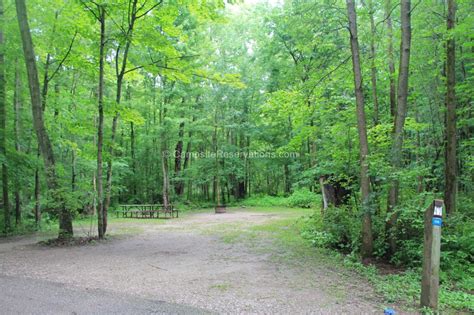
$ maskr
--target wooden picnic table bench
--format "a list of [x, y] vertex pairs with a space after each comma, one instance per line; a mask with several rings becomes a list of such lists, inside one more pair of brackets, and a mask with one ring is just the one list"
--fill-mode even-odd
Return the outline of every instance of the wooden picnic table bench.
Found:
[[171, 205], [165, 207], [160, 204], [129, 204], [127, 205], [119, 205], [115, 210], [117, 218], [121, 216], [123, 218], [174, 218], [174, 217], [178, 218], [179, 213], [180, 212]]

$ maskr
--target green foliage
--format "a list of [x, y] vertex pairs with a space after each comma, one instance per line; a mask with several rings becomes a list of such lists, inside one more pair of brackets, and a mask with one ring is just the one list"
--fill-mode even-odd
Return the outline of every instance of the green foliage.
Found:
[[338, 208], [334, 207], [329, 207], [322, 218], [318, 212], [312, 215], [302, 234], [302, 236], [310, 241], [316, 247], [336, 249], [345, 253], [349, 253], [358, 249], [360, 244], [360, 221], [357, 215], [352, 212], [349, 207], [342, 207]]
[[[182, 210], [214, 206], [216, 191], [229, 204], [260, 207], [281, 206], [317, 208], [321, 198], [313, 192], [319, 188], [318, 176], [333, 176], [347, 181], [353, 194], [349, 206], [325, 210], [324, 216], [315, 215], [306, 222], [303, 236], [316, 246], [355, 254], [360, 246], [361, 209], [358, 183], [359, 173], [358, 137], [347, 21], [343, 1], [274, 1], [228, 7], [236, 1], [138, 1], [144, 13], [156, 3], [157, 7], [138, 19], [132, 31], [127, 32], [129, 1], [101, 0], [107, 6], [104, 119], [104, 167], [112, 161], [112, 203], [162, 203], [164, 179], [170, 179], [170, 200]], [[458, 135], [458, 212], [445, 221], [442, 236], [441, 276], [446, 304], [461, 306], [470, 300], [454, 289], [473, 292], [474, 236], [474, 157], [473, 72], [472, 3], [459, 0], [455, 30], [447, 33], [444, 2], [419, 1], [413, 9], [408, 111], [403, 136], [403, 169], [395, 171], [391, 168], [393, 119], [390, 110], [390, 86], [387, 19], [382, 3], [374, 0], [370, 9], [364, 4], [357, 7], [361, 59], [370, 152], [368, 159], [372, 193], [370, 199], [375, 258], [412, 270], [420, 268], [423, 236], [423, 212], [435, 196], [440, 197], [444, 189], [445, 105], [445, 39], [456, 38], [456, 91]], [[4, 12], [6, 99], [6, 154], [0, 156], [0, 161], [8, 166], [11, 203], [15, 192], [19, 191], [24, 221], [12, 233], [36, 229], [33, 218], [34, 190], [39, 187], [43, 222], [40, 228], [56, 223], [58, 206], [65, 206], [74, 216], [86, 216], [97, 202], [97, 129], [98, 23], [80, 1], [38, 0], [27, 3], [40, 78], [55, 75], [40, 84], [50, 83], [43, 110], [47, 129], [52, 142], [60, 180], [58, 190], [47, 192], [42, 159], [38, 154], [29, 101], [28, 82], [22, 60], [22, 53], [13, 2], [8, 3]], [[391, 179], [400, 183], [395, 232], [397, 251], [389, 257], [385, 226], [392, 214], [386, 213], [387, 193]], [[406, 275], [389, 278], [394, 284], [383, 292], [393, 300], [407, 294], [412, 300], [416, 278], [411, 270]], [[192, 156], [186, 161], [162, 155], [161, 150], [173, 153], [179, 144], [190, 153], [222, 152], [233, 156], [219, 157]], [[124, 52], [130, 42], [122, 90], [117, 90], [117, 67], [125, 61]], [[397, 19], [399, 6], [392, 9], [394, 47], [398, 47], [400, 32]], [[268, 158], [251, 158], [245, 155], [254, 152], [276, 154]], [[371, 67], [376, 69], [377, 88], [371, 90]], [[119, 113], [115, 138], [112, 142], [113, 117]], [[374, 13], [376, 32], [371, 33], [370, 10]], [[374, 94], [379, 100], [378, 122], [375, 118]], [[376, 55], [372, 56], [368, 44], [374, 39]], [[13, 108], [15, 94], [20, 102], [18, 108]], [[397, 284], [407, 292], [394, 292]], [[39, 186], [34, 182], [36, 171], [39, 175]], [[116, 100], [121, 91], [122, 100], [119, 105]], [[395, 65], [399, 52], [395, 49]]]
[[320, 200], [318, 195], [306, 189], [300, 189], [293, 192], [293, 194], [288, 197], [278, 196], [261, 195], [249, 197], [242, 201], [237, 204], [245, 206], [268, 207], [281, 207], [286, 206], [298, 208], [310, 208], [314, 207], [319, 204]]
[[293, 192], [288, 198], [288, 204], [290, 207], [311, 208], [317, 206], [319, 201], [320, 203], [320, 198], [315, 193], [310, 191], [306, 188], [301, 188], [303, 189], [298, 189]]
[[468, 292], [474, 291], [474, 245], [472, 241], [474, 237], [474, 218], [459, 213], [449, 218], [446, 222], [442, 231], [441, 262], [441, 279], [444, 283], [455, 286]]
[[[397, 234], [397, 250], [391, 257], [391, 263], [408, 269], [404, 271], [393, 269], [397, 272], [384, 275], [379, 275], [376, 266], [364, 266], [358, 262], [357, 254], [360, 243], [360, 220], [356, 212], [350, 211], [350, 207], [330, 208], [325, 212], [322, 218], [318, 211], [306, 219], [301, 235], [315, 247], [335, 249], [343, 253], [350, 254], [345, 260], [347, 265], [354, 268], [368, 277], [375, 286], [376, 290], [383, 295], [388, 303], [402, 302], [411, 305], [418, 305], [419, 301], [421, 277], [421, 263], [423, 248], [423, 216], [426, 208], [425, 204], [427, 200], [432, 200], [433, 196], [429, 194], [418, 196], [410, 201], [400, 205]], [[447, 219], [443, 222], [440, 276], [441, 285], [440, 298], [441, 309], [452, 310], [474, 310], [474, 299], [471, 293], [474, 289], [474, 254], [472, 240], [474, 236], [474, 221], [467, 214], [457, 214]], [[382, 260], [386, 257], [386, 243], [384, 237], [384, 220], [380, 221], [376, 219], [373, 223], [374, 229], [374, 235], [378, 235], [374, 243], [374, 255]]]
[[[387, 303], [402, 303], [418, 309], [421, 290], [421, 268], [409, 269], [403, 272], [389, 273], [384, 275], [379, 273], [376, 267], [371, 265], [365, 266], [356, 260], [348, 256], [344, 260], [345, 265], [363, 274], [374, 286], [376, 292], [382, 295]], [[447, 314], [454, 313], [458, 311], [465, 311], [470, 312], [474, 311], [474, 295], [446, 285], [441, 285], [439, 299], [440, 310]], [[420, 310], [425, 314], [429, 310]]]
[[240, 204], [244, 206], [268, 207], [279, 206], [287, 206], [288, 204], [288, 198], [277, 196], [259, 195], [261, 196], [254, 196], [250, 197], [239, 203]]

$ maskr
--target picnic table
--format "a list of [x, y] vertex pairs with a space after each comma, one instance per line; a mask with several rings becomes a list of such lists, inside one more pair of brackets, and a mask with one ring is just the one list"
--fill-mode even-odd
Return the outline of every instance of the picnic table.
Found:
[[174, 217], [178, 218], [179, 213], [180, 212], [171, 205], [166, 207], [161, 204], [129, 204], [127, 205], [119, 205], [115, 210], [117, 218], [121, 216], [123, 218], [174, 218]]

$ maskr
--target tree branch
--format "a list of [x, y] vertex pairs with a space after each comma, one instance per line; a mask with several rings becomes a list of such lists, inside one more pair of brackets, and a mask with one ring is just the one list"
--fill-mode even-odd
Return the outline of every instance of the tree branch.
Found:
[[71, 41], [67, 51], [66, 53], [59, 63], [57, 67], [50, 77], [46, 80], [50, 81], [52, 80], [62, 66], [65, 61], [69, 55], [71, 51], [75, 40], [78, 33], [78, 31], [76, 30]]
[[411, 14], [421, 2], [421, 0], [419, 0], [413, 7], [410, 11], [409, 14]]
[[[147, 64], [138, 66], [124, 71], [124, 74], [126, 74], [143, 68], [147, 66], [155, 66], [161, 61], [153, 61], [152, 59], [152, 62]], [[186, 56], [182, 56], [174, 58], [168, 58], [168, 60], [179, 59], [191, 58], [201, 56], [199, 55], [184, 55]], [[172, 68], [167, 68], [170, 70], [177, 70], [181, 71], [183, 70]]]
[[396, 4], [392, 7], [394, 8], [392, 8], [384, 19], [380, 21], [375, 24], [375, 28], [377, 28], [378, 25], [385, 22], [385, 21], [391, 17], [391, 15], [397, 6], [399, 6], [399, 3]]
[[[162, 4], [163, 2], [163, 0], [161, 0], [155, 4], [143, 13], [139, 15], [137, 15], [136, 19], [140, 19], [142, 17], [146, 15], [150, 12], [155, 8]], [[138, 9], [136, 13], [137, 13], [145, 6], [146, 2], [145, 0], [145, 3]]]
[[120, 46], [121, 48], [120, 44], [117, 46], [115, 60], [115, 65], [116, 75], [118, 78], [119, 72], [119, 58]]
[[[88, 6], [86, 2], [84, 0], [80, 0], [80, 2], [81, 2], [83, 6], [85, 6], [87, 10], [88, 10], [93, 14], [96, 19], [96, 20], [100, 22], [100, 18], [99, 17], [92, 8]], [[97, 4], [93, 2], [93, 3], [97, 5]]]
[[324, 75], [316, 82], [311, 90], [310, 94], [312, 94], [315, 88], [328, 77], [335, 72], [348, 61], [351, 57], [352, 56], [348, 56], [338, 65], [335, 68], [328, 72]]

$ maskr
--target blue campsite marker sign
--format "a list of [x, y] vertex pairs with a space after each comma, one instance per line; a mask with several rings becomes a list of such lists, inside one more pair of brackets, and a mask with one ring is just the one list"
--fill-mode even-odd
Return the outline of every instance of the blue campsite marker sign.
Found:
[[435, 226], [440, 226], [441, 228], [442, 224], [442, 218], [439, 218], [435, 217], [433, 218], [432, 219], [432, 225]]

